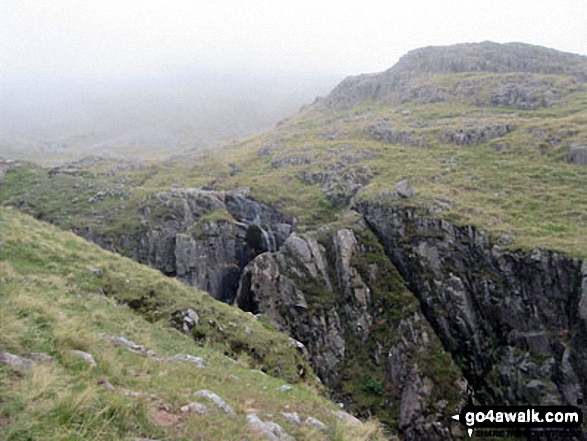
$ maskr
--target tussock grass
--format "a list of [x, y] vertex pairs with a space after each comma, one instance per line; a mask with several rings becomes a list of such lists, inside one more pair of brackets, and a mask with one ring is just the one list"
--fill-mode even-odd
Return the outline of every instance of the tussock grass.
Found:
[[[284, 393], [275, 389], [289, 381], [301, 381], [291, 376], [301, 362], [285, 336], [269, 330], [250, 316], [125, 258], [107, 252], [73, 235], [9, 209], [0, 209], [0, 350], [22, 355], [28, 352], [41, 352], [56, 358], [54, 363], [38, 363], [29, 369], [0, 365], [0, 440], [133, 440], [137, 437], [154, 439], [263, 440], [263, 435], [252, 433], [246, 422], [247, 413], [256, 411], [262, 419], [275, 421], [297, 439], [363, 439], [384, 440], [383, 431], [370, 423], [361, 428], [347, 428], [330, 412], [337, 408], [320, 395], [324, 392], [306, 364], [306, 381], [294, 385], [294, 391]], [[169, 319], [173, 310], [189, 306], [196, 310], [204, 322], [211, 320], [226, 327], [224, 335], [208, 325], [204, 345], [199, 346], [189, 337], [172, 328]], [[203, 357], [209, 364], [200, 370], [189, 363], [162, 363], [115, 346], [98, 335], [102, 332], [111, 335], [121, 335], [156, 352], [160, 358], [182, 353]], [[180, 407], [198, 399], [193, 393], [201, 389], [213, 390], [237, 412], [233, 417], [216, 410], [204, 416], [180, 412]], [[329, 432], [318, 432], [307, 426], [295, 426], [282, 417], [280, 412], [298, 412], [302, 417], [313, 416], [329, 426]], [[126, 303], [143, 295], [147, 288], [158, 292], [158, 313], [133, 310]], [[98, 365], [91, 367], [80, 358], [69, 353], [73, 349], [92, 353]], [[237, 342], [261, 355], [261, 360], [246, 350], [240, 355], [229, 349]], [[157, 399], [124, 396], [124, 390], [153, 394]], [[283, 378], [252, 372], [253, 367], [280, 374]], [[113, 393], [98, 383], [105, 379], [117, 389]], [[92, 264], [102, 269], [102, 278], [91, 274]], [[103, 295], [107, 283], [114, 290], [110, 297]], [[251, 337], [243, 332], [245, 325], [252, 330]]]

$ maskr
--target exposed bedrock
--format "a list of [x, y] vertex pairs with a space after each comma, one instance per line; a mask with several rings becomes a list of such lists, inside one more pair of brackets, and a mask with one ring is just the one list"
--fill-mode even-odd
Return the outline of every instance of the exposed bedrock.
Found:
[[587, 265], [578, 259], [572, 259], [553, 252], [538, 249], [527, 251], [508, 251], [500, 249], [481, 231], [470, 226], [460, 227], [439, 219], [433, 219], [416, 210], [387, 207], [371, 203], [361, 203], [356, 208], [362, 214], [383, 245], [386, 253], [420, 301], [422, 311], [473, 387], [479, 400], [485, 403], [576, 404], [585, 397], [587, 362]]
[[276, 250], [291, 233], [291, 225], [275, 210], [248, 197], [246, 189], [224, 192], [195, 189], [179, 189], [168, 192], [154, 193], [141, 202], [138, 215], [142, 221], [140, 231], [129, 235], [95, 233], [90, 229], [77, 232], [106, 249], [118, 252], [157, 269], [167, 275], [176, 277], [188, 285], [195, 286], [208, 292], [215, 298], [230, 303], [234, 300], [242, 270], [253, 257], [262, 252]]
[[235, 304], [245, 310], [265, 315], [272, 324], [305, 345], [313, 368], [338, 400], [342, 400], [355, 414], [362, 416], [376, 415], [391, 426], [399, 427], [404, 439], [436, 439], [456, 436], [456, 427], [443, 420], [443, 416], [458, 407], [462, 400], [466, 382], [421, 313], [416, 299], [405, 287], [397, 271], [385, 256], [382, 248], [356, 212], [346, 225], [330, 225], [310, 233], [290, 236], [277, 253], [264, 253], [252, 260], [244, 270]]

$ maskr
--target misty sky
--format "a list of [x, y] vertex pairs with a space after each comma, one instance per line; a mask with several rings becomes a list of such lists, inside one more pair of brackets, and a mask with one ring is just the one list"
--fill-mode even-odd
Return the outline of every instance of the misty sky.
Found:
[[546, 46], [574, 53], [587, 54], [587, 3], [583, 0], [475, 0], [411, 1], [249, 0], [0, 0], [0, 80], [39, 77], [125, 75], [181, 68], [200, 68], [310, 74], [345, 75], [386, 70], [404, 53], [417, 47], [489, 40], [499, 42], [518, 41]]

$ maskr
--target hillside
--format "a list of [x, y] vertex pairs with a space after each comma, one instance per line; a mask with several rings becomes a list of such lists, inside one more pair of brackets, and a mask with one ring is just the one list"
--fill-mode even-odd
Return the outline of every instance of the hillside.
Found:
[[[256, 414], [263, 422], [274, 422], [295, 439], [382, 439], [376, 425], [355, 422], [332, 403], [319, 396], [320, 386], [311, 370], [287, 337], [271, 330], [269, 325], [236, 309], [213, 301], [210, 297], [129, 260], [109, 253], [77, 237], [12, 210], [0, 209], [0, 438], [4, 440], [56, 440], [185, 439], [218, 440], [241, 439], [260, 440], [269, 437], [251, 421]], [[229, 407], [219, 408], [200, 390], [209, 390], [219, 395]], [[304, 420], [314, 417], [329, 427], [322, 429]], [[94, 357], [88, 361], [72, 351], [82, 351]], [[192, 409], [183, 408], [193, 402], [201, 403]], [[292, 390], [280, 391], [284, 384]], [[295, 423], [295, 412], [302, 423]]]
[[468, 384], [481, 404], [575, 403], [587, 394], [587, 282], [587, 129], [587, 58], [523, 44], [483, 43], [413, 50], [386, 72], [347, 78], [332, 92], [265, 133], [232, 143], [217, 151], [179, 155], [162, 162], [111, 161], [97, 156], [49, 170], [29, 163], [0, 162], [0, 202], [50, 222], [207, 292], [218, 299], [267, 318], [272, 325], [307, 345], [310, 364], [333, 396], [359, 417], [375, 415], [403, 439], [458, 438], [459, 432], [447, 418], [461, 404]]

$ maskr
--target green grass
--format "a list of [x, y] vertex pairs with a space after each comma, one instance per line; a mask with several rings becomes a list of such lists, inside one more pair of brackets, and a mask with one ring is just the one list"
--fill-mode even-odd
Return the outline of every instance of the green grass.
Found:
[[[370, 422], [361, 428], [348, 428], [329, 412], [336, 407], [319, 395], [320, 388], [310, 369], [290, 345], [287, 337], [269, 329], [260, 322], [235, 308], [215, 301], [207, 295], [122, 257], [111, 254], [77, 237], [12, 210], [0, 209], [0, 350], [18, 354], [43, 351], [58, 361], [26, 369], [0, 365], [0, 438], [4, 440], [79, 440], [114, 440], [141, 437], [156, 439], [264, 439], [246, 427], [246, 414], [256, 412], [265, 421], [267, 412], [296, 439], [383, 439], [379, 428]], [[209, 363], [205, 369], [198, 369], [187, 363], [161, 363], [114, 346], [98, 336], [100, 332], [123, 336], [154, 351], [161, 357], [183, 353], [202, 357]], [[237, 413], [229, 418], [217, 410], [203, 416], [181, 413], [178, 408], [196, 399], [193, 392], [207, 388], [221, 396]], [[170, 326], [173, 313], [188, 307], [197, 311], [203, 323], [197, 328], [205, 335], [198, 346], [192, 339]], [[279, 412], [295, 412], [305, 416], [314, 416], [330, 426], [329, 432], [318, 433], [307, 426], [293, 426]], [[90, 352], [98, 365], [93, 369], [67, 351], [73, 349]], [[123, 396], [122, 389], [154, 394], [160, 401]], [[286, 381], [294, 385], [294, 391], [287, 393], [275, 391]], [[119, 390], [112, 393], [97, 383], [106, 379]], [[100, 268], [103, 273], [101, 277], [93, 275], [91, 268]], [[305, 378], [300, 378], [296, 370], [304, 365]], [[267, 376], [251, 371], [252, 367], [272, 374]]]

